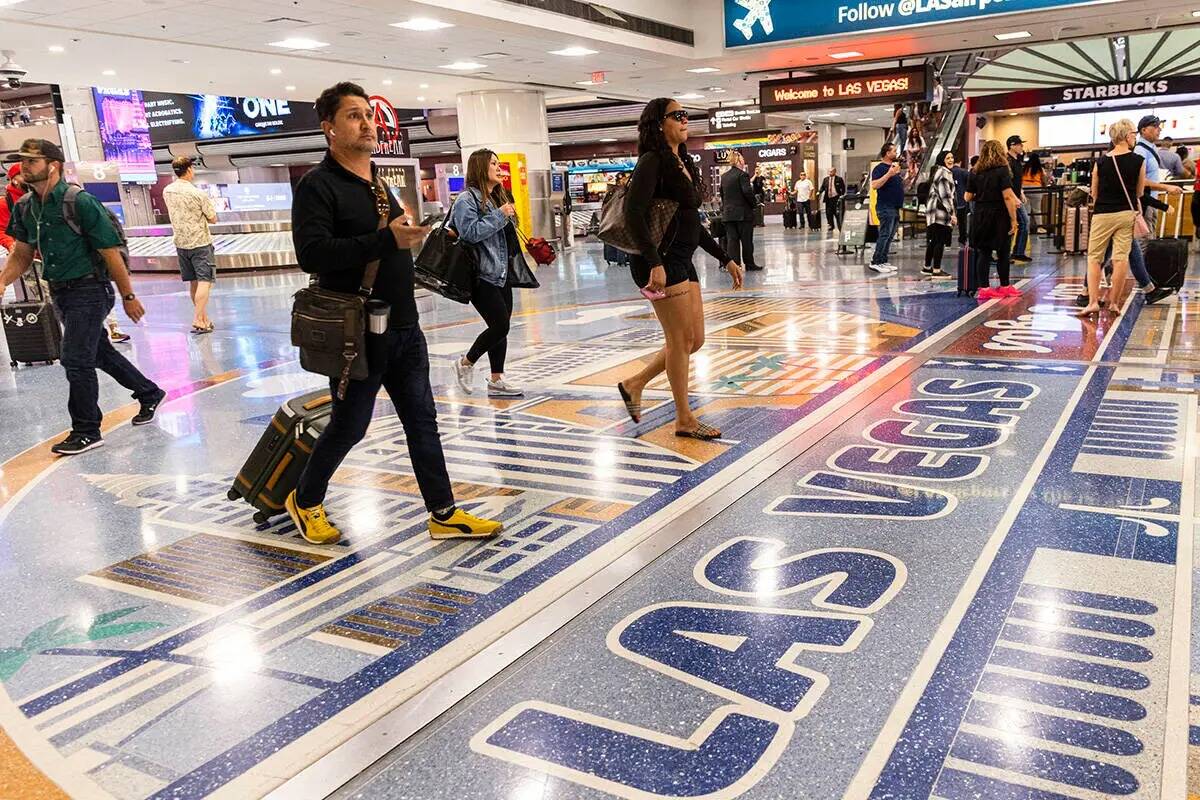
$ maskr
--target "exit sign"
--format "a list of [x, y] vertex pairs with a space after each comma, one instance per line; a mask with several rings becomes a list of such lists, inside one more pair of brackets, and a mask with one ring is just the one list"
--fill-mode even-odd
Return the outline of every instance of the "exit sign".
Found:
[[591, 82], [594, 84], [601, 84], [606, 83], [606, 73], [602, 71], [596, 71], [591, 74]]

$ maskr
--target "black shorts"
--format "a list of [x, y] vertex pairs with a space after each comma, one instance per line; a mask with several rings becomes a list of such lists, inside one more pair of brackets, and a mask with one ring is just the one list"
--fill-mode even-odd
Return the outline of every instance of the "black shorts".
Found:
[[[666, 272], [666, 279], [665, 286], [671, 286], [687, 282], [694, 282], [699, 283], [699, 277], [691, 258], [684, 258], [681, 254], [668, 252], [663, 261], [663, 266]], [[651, 267], [644, 258], [636, 254], [631, 256], [630, 261], [631, 276], [638, 288], [645, 287], [649, 283]]]

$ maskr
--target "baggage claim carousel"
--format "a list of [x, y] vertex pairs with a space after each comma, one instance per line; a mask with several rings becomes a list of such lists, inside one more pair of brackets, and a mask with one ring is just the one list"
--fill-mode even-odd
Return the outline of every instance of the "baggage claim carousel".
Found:
[[[298, 266], [292, 243], [290, 220], [263, 220], [218, 222], [209, 227], [213, 236], [218, 270], [267, 270]], [[170, 224], [127, 228], [132, 272], [178, 272], [178, 263]]]

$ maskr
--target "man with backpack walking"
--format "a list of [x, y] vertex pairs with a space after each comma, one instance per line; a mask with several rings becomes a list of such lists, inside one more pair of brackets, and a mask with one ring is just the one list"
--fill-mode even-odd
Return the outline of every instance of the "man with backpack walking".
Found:
[[105, 334], [103, 322], [115, 303], [113, 281], [117, 285], [126, 315], [136, 323], [144, 316], [144, 307], [134, 294], [123, 250], [126, 242], [118, 221], [95, 197], [66, 182], [63, 176], [64, 154], [58, 145], [44, 139], [27, 139], [12, 160], [20, 161], [22, 178], [29, 191], [14, 207], [7, 233], [14, 238], [13, 251], [0, 274], [0, 295], [31, 266], [35, 250], [40, 252], [55, 307], [64, 327], [61, 360], [70, 385], [68, 408], [72, 421], [70, 436], [50, 449], [58, 455], [73, 455], [102, 446], [101, 429], [102, 415], [98, 402], [97, 367], [130, 391], [141, 407], [131, 422], [138, 426], [151, 422], [166, 393], [117, 352]]

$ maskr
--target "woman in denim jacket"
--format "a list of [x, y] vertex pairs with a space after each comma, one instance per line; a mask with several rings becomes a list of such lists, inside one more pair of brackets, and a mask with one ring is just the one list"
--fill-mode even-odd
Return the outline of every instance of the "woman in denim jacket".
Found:
[[486, 386], [490, 397], [520, 397], [523, 391], [505, 383], [503, 378], [513, 302], [513, 290], [510, 284], [509, 259], [521, 253], [515, 230], [516, 216], [514, 205], [501, 184], [500, 162], [493, 150], [481, 149], [473, 153], [468, 160], [466, 182], [468, 189], [453, 204], [450, 224], [462, 241], [474, 245], [479, 257], [479, 272], [472, 293], [471, 302], [488, 326], [465, 354], [454, 362], [459, 387], [467, 394], [473, 392], [474, 365], [485, 352], [488, 356], [492, 372]]

